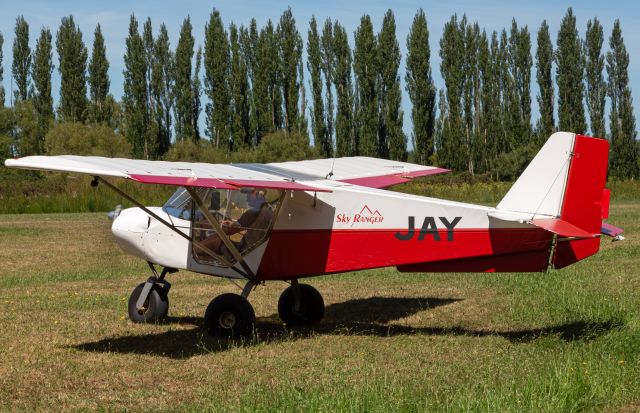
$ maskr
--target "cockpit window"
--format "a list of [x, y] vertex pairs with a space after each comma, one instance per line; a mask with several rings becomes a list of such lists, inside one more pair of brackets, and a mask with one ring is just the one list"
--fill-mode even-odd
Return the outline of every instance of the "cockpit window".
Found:
[[186, 220], [190, 220], [192, 212], [192, 203], [191, 197], [187, 191], [184, 187], [180, 187], [163, 206], [163, 211], [172, 216], [181, 219]]
[[[221, 225], [223, 230], [240, 254], [244, 256], [265, 241], [274, 222], [277, 211], [282, 198], [283, 191], [268, 189], [244, 188], [237, 190], [201, 189], [200, 196], [212, 215]], [[235, 259], [223, 241], [213, 229], [202, 212], [195, 206], [192, 213], [193, 238], [229, 263], [234, 263]], [[205, 264], [223, 265], [222, 260], [214, 258], [206, 252], [194, 246], [193, 253], [196, 261]]]

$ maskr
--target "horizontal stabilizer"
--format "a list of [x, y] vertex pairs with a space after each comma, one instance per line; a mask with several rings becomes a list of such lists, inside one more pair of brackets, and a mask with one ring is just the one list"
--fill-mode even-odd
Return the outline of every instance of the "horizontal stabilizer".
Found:
[[594, 234], [584, 230], [568, 222], [561, 219], [534, 219], [526, 222], [530, 224], [548, 231], [563, 237], [590, 238], [598, 236], [600, 234]]
[[625, 231], [623, 229], [607, 223], [603, 222], [601, 225], [601, 233], [608, 236], [613, 237], [617, 237]]

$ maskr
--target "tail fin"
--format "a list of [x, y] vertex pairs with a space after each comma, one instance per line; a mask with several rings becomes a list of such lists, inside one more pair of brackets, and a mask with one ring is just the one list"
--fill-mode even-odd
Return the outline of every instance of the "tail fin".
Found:
[[[605, 140], [564, 132], [557, 132], [550, 137], [506, 195], [497, 206], [498, 210], [523, 212], [532, 214], [532, 223], [540, 227], [561, 225], [575, 232], [581, 230], [588, 234], [600, 234], [602, 221], [608, 215], [609, 201], [609, 191], [605, 188], [607, 172], [609, 143]], [[554, 260], [555, 268], [561, 268], [595, 253], [599, 248], [599, 238], [588, 238], [559, 243]]]
[[551, 136], [498, 205], [497, 210], [514, 211], [533, 214], [531, 219], [558, 218], [568, 222], [590, 233], [599, 233], [602, 220], [608, 210], [608, 192], [605, 188], [608, 159], [608, 141], [565, 132], [557, 132]]

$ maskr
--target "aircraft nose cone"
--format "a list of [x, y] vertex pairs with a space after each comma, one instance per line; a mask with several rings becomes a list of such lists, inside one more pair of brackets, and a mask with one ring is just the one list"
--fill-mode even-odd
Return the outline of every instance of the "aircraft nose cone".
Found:
[[139, 208], [129, 208], [122, 211], [113, 222], [112, 227], [112, 232], [118, 245], [125, 253], [145, 259], [143, 243], [143, 236], [147, 229], [149, 224], [149, 218], [147, 214]]

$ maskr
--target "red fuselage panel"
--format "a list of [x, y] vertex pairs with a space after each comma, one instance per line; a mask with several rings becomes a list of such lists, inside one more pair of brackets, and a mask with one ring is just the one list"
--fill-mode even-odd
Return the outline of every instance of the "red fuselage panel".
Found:
[[302, 231], [290, 230], [274, 230], [271, 235], [258, 272], [259, 279], [284, 279], [381, 267], [394, 266], [462, 259], [497, 254], [507, 254], [526, 251], [548, 250], [551, 238], [551, 233], [537, 228], [498, 228], [493, 229], [456, 229], [450, 242], [446, 230], [437, 230], [438, 234], [430, 233], [420, 238], [418, 232], [410, 239], [400, 240], [397, 235], [405, 235], [408, 230], [306, 230]]

